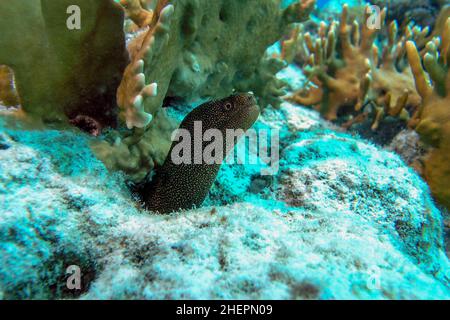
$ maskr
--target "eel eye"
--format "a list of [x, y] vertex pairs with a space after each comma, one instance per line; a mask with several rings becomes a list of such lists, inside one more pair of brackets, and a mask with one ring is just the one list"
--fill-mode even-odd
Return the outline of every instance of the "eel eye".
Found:
[[233, 107], [232, 103], [226, 103], [224, 107], [224, 108], [226, 111], [230, 111]]

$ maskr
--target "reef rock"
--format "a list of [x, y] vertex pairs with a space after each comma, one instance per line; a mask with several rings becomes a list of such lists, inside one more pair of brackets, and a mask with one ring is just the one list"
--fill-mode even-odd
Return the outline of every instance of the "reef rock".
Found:
[[[381, 150], [358, 139], [332, 130], [315, 112], [285, 103], [280, 110], [266, 109], [255, 129], [280, 129], [281, 153], [279, 173], [268, 177], [260, 176], [260, 166], [224, 165], [204, 208], [162, 216], [143, 211], [130, 192], [120, 174], [110, 174], [92, 153], [88, 145], [93, 138], [80, 133], [67, 131], [29, 131], [8, 127], [0, 120], [0, 256], [0, 297], [6, 299], [21, 298], [174, 299], [236, 299], [253, 298], [276, 299], [386, 299], [446, 299], [450, 297], [448, 260], [443, 250], [441, 213], [434, 206], [425, 183], [394, 154]], [[68, 290], [69, 266], [79, 266], [81, 274], [81, 290]]]

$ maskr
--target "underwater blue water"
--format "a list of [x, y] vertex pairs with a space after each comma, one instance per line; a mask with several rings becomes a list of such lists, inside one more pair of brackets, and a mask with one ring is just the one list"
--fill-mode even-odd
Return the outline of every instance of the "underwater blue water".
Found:
[[322, 7], [329, 2], [331, 1], [329, 0], [317, 0], [316, 4], [318, 8], [321, 8]]

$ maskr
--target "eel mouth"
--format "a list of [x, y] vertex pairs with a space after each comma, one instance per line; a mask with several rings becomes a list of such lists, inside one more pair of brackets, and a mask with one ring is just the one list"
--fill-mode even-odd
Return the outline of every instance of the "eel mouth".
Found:
[[242, 125], [242, 129], [247, 130], [255, 123], [258, 118], [260, 114], [260, 108], [255, 97], [252, 93], [243, 93], [238, 95], [239, 103], [241, 107], [241, 112], [239, 112], [239, 118], [243, 121]]

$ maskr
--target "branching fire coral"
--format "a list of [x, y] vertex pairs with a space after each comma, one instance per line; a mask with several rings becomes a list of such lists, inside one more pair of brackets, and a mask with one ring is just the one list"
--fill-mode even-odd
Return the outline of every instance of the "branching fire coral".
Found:
[[410, 124], [419, 133], [421, 140], [433, 148], [426, 158], [424, 162], [423, 174], [436, 198], [439, 201], [448, 208], [450, 208], [450, 187], [448, 182], [450, 179], [450, 73], [449, 69], [450, 65], [450, 17], [446, 22], [445, 27], [439, 41], [432, 41], [428, 43], [423, 61], [424, 69], [422, 65], [422, 60], [414, 43], [412, 42], [407, 42], [407, 53], [414, 75], [417, 89], [422, 99], [422, 104], [411, 120]]
[[436, 18], [442, 5], [446, 0], [417, 0], [413, 1], [407, 0], [369, 0], [370, 3], [382, 7], [389, 7], [388, 18], [389, 21], [396, 21], [402, 25], [403, 24], [412, 20], [419, 25], [424, 27], [427, 26], [433, 26]]
[[[42, 120], [46, 122], [61, 122], [66, 123], [79, 116], [89, 117], [104, 126], [115, 124], [115, 94], [127, 61], [124, 41], [123, 24], [123, 12], [119, 5], [110, 0], [16, 0], [14, 1], [0, 1], [0, 47], [0, 64], [9, 66], [14, 72], [15, 82], [20, 99], [22, 111], [30, 118]], [[78, 7], [82, 14], [79, 27], [69, 28], [68, 21], [72, 14], [76, 14]], [[73, 7], [76, 11], [67, 11]]]
[[[296, 93], [291, 99], [302, 105], [316, 106], [325, 118], [335, 120], [340, 112], [355, 116], [343, 126], [349, 126], [353, 123], [366, 120], [370, 111], [373, 119], [372, 129], [376, 130], [386, 116], [401, 118], [419, 133], [421, 140], [432, 148], [423, 161], [422, 175], [429, 184], [437, 200], [445, 206], [450, 207], [450, 189], [447, 182], [450, 178], [450, 93], [450, 79], [448, 62], [450, 58], [450, 21], [447, 8], [443, 9], [431, 34], [429, 29], [409, 24], [401, 34], [396, 21], [391, 22], [386, 31], [387, 37], [385, 41], [377, 37], [380, 31], [368, 29], [366, 25], [361, 26], [355, 21], [351, 27], [347, 22], [347, 8], [345, 6], [340, 23], [334, 22], [329, 25], [322, 23], [316, 37], [308, 33], [302, 34], [302, 26], [297, 27], [293, 32], [290, 39], [283, 43], [283, 58], [290, 59], [299, 54], [306, 63], [306, 73], [313, 85]], [[381, 12], [381, 22], [384, 21], [386, 11]], [[429, 39], [425, 47], [425, 39]], [[422, 59], [426, 72], [422, 67]], [[364, 107], [370, 104], [370, 108]]]
[[[139, 38], [129, 45], [130, 54], [133, 58], [131, 63], [126, 69], [117, 93], [117, 101], [123, 112], [123, 120], [126, 122], [129, 129], [136, 128], [144, 128], [149, 124], [153, 117], [151, 113], [146, 113], [144, 109], [144, 102], [146, 98], [156, 97], [158, 92], [158, 85], [156, 82], [149, 85], [145, 85], [146, 79], [144, 72], [145, 60], [151, 62], [154, 58], [158, 63], [162, 57], [167, 57], [163, 49], [165, 49], [168, 43], [169, 37], [168, 31], [170, 22], [174, 12], [174, 7], [171, 5], [166, 5], [161, 11], [157, 11], [159, 19], [154, 26], [152, 26], [148, 34], [143, 34], [144, 39]], [[150, 36], [150, 43], [145, 46], [143, 41]], [[159, 68], [158, 64], [153, 64], [153, 69]], [[157, 77], [159, 83], [162, 79]], [[167, 77], [167, 75], [161, 75]]]
[[146, 26], [150, 25], [153, 17], [153, 12], [146, 9], [143, 0], [120, 0], [120, 4], [124, 7], [128, 17], [139, 27], [142, 28]]
[[[394, 21], [389, 25], [387, 42], [382, 51], [378, 47], [380, 28], [371, 27], [368, 22], [371, 16], [368, 6], [365, 12], [364, 23], [360, 24], [354, 20], [351, 26], [348, 22], [348, 6], [344, 6], [340, 22], [335, 21], [328, 25], [322, 21], [317, 37], [307, 33], [303, 35], [294, 36], [283, 44], [283, 54], [289, 58], [300, 53], [307, 65], [305, 71], [309, 80], [312, 84], [295, 93], [290, 99], [300, 104], [308, 106], [315, 106], [326, 119], [335, 121], [340, 113], [365, 115], [361, 114], [363, 107], [370, 103], [373, 107], [375, 121], [372, 128], [376, 129], [381, 119], [386, 115], [396, 116], [402, 114], [405, 118], [409, 117], [404, 108], [416, 108], [420, 102], [420, 98], [415, 90], [413, 78], [405, 58], [405, 44], [408, 39], [412, 39], [426, 32], [417, 27], [413, 28], [408, 26], [404, 35], [400, 36], [397, 25]], [[386, 9], [380, 13], [378, 24], [383, 27], [386, 14]]]
[[[270, 103], [276, 105], [280, 103], [278, 96], [282, 95], [281, 84], [275, 77], [275, 73], [282, 68], [283, 64], [276, 62], [267, 62], [268, 57], [264, 56], [266, 49], [280, 38], [289, 24], [306, 20], [314, 5], [315, 0], [303, 0], [293, 4], [284, 10], [280, 10], [280, 1], [258, 0], [240, 1], [236, 0], [218, 1], [194, 0], [180, 0], [174, 1], [160, 0], [155, 8], [153, 20], [148, 32], [137, 38], [130, 45], [131, 65], [125, 74], [123, 82], [140, 82], [145, 77], [147, 83], [157, 83], [158, 87], [157, 95], [143, 99], [143, 105], [132, 103], [140, 99], [136, 90], [127, 90], [123, 85], [118, 93], [120, 104], [123, 117], [135, 127], [144, 127], [148, 121], [137, 122], [127, 119], [137, 114], [139, 119], [149, 119], [144, 113], [155, 115], [161, 107], [165, 97], [176, 97], [188, 101], [209, 97], [220, 98], [230, 95], [236, 88], [242, 91], [253, 91], [259, 99], [260, 104]], [[141, 59], [144, 63], [144, 73], [136, 75], [133, 71], [142, 64]]]

